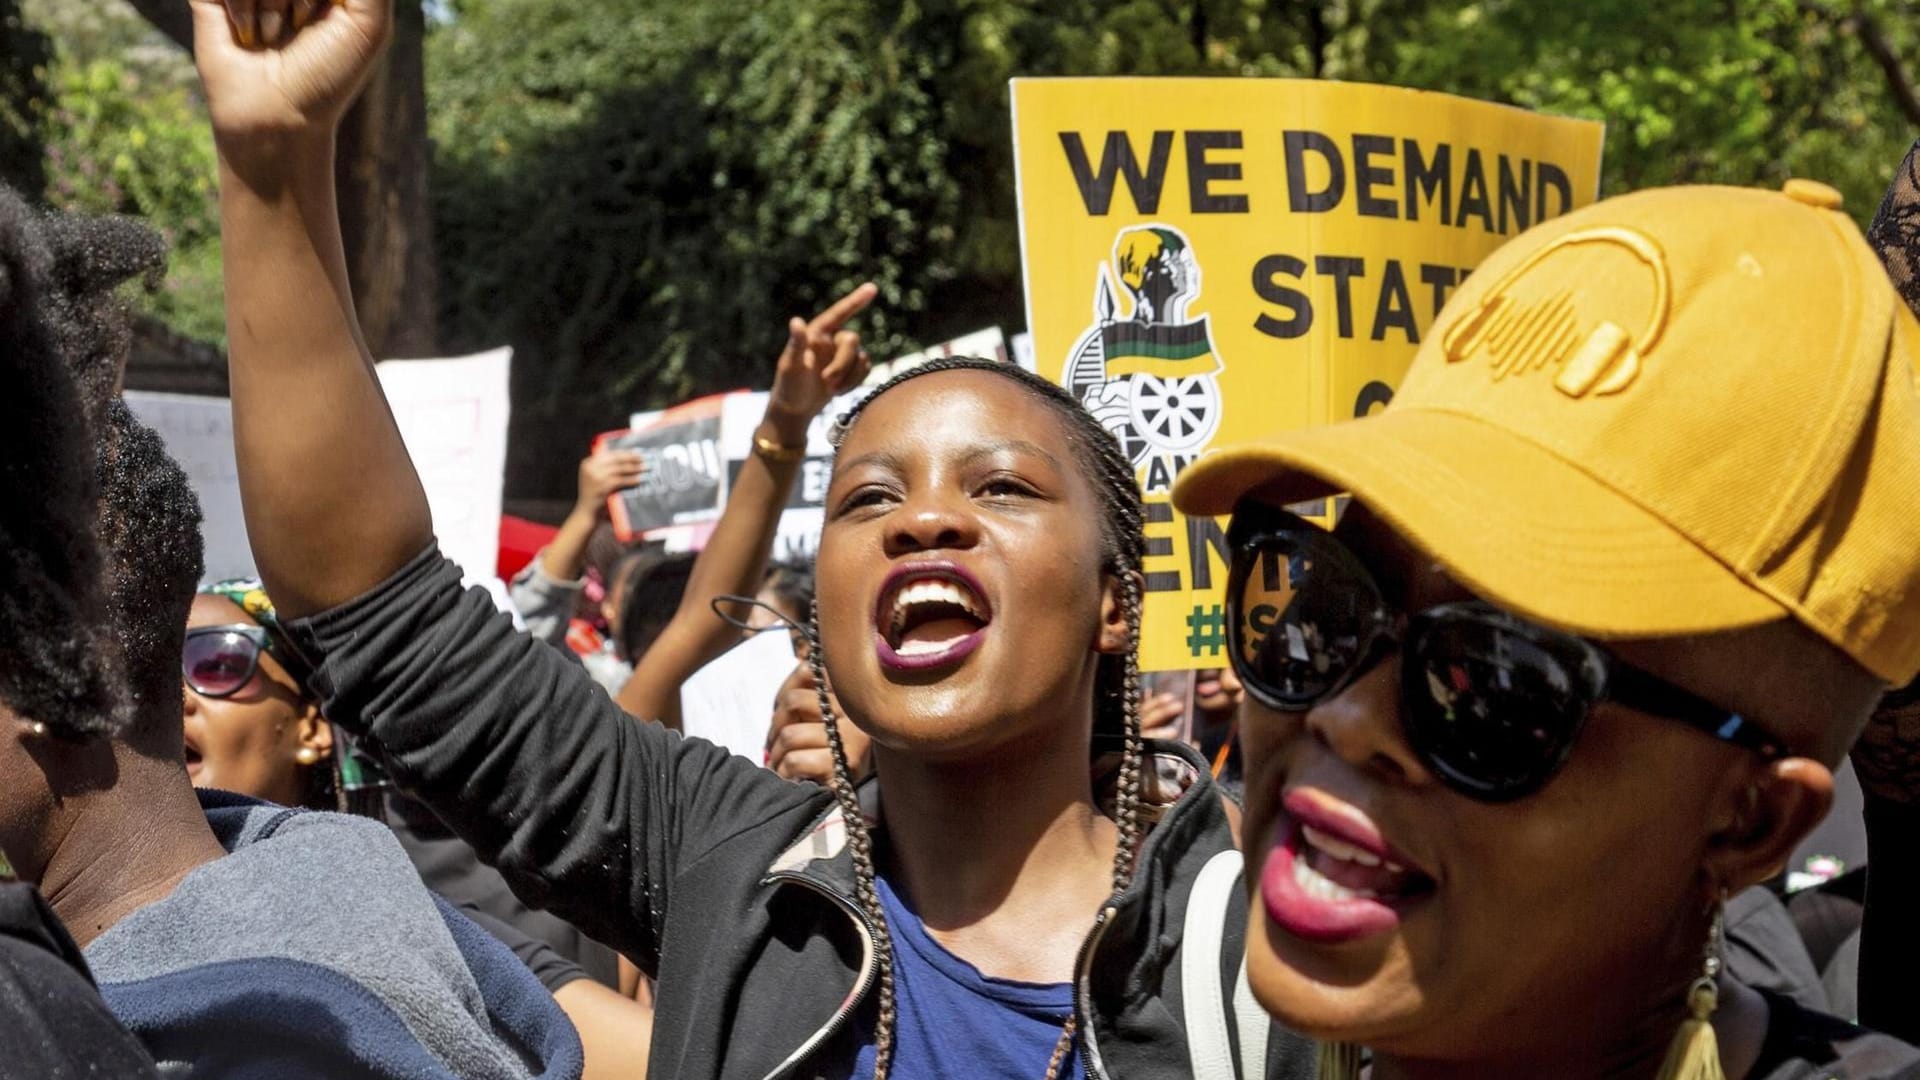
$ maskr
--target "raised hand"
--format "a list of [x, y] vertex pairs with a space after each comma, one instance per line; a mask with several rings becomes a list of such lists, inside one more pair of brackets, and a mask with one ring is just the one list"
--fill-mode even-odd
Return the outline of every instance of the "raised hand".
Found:
[[811, 421], [833, 398], [863, 382], [871, 365], [857, 333], [845, 328], [847, 323], [871, 304], [878, 291], [874, 284], [865, 282], [808, 322], [797, 317], [789, 320], [789, 339], [779, 359], [768, 411]]
[[392, 0], [190, 0], [194, 21], [196, 62], [204, 85], [215, 135], [223, 150], [255, 147], [260, 138], [311, 133], [331, 138], [338, 121], [362, 89], [387, 45], [392, 25]]
[[[802, 661], [777, 694], [766, 746], [766, 765], [783, 778], [826, 785], [832, 780], [833, 762], [826, 726], [820, 710], [817, 686], [810, 665]], [[835, 702], [837, 724], [849, 762], [851, 777], [857, 783], [869, 771], [870, 739], [839, 710]]]
[[638, 452], [605, 448], [583, 459], [579, 466], [575, 512], [597, 519], [607, 514], [609, 497], [622, 490], [636, 486], [645, 473], [645, 458]]
[[1142, 737], [1148, 739], [1179, 740], [1182, 734], [1182, 724], [1186, 711], [1186, 705], [1183, 698], [1167, 693], [1143, 695], [1139, 712]]

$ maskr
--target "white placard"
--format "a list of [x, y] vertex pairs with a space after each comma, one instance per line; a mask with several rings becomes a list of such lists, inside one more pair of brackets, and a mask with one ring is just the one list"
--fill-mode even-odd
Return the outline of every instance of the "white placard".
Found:
[[756, 634], [699, 670], [683, 684], [681, 692], [682, 731], [688, 736], [704, 738], [757, 763], [762, 763], [774, 704], [780, 687], [794, 672], [797, 665], [790, 635], [780, 627]]
[[469, 580], [492, 578], [496, 569], [510, 403], [508, 389], [512, 350], [505, 348], [457, 359], [387, 361], [375, 367], [410, 455], [427, 494], [441, 551], [463, 568]]
[[1037, 361], [1033, 339], [1030, 333], [1023, 332], [1013, 336], [1010, 342], [1013, 361], [1024, 370], [1037, 373]]
[[934, 359], [941, 359], [954, 356], [977, 357], [1006, 363], [1010, 360], [1007, 338], [1000, 327], [988, 327], [930, 347], [925, 350], [874, 364], [864, 385], [875, 386], [893, 376]]
[[237, 478], [230, 401], [225, 398], [127, 390], [123, 396], [132, 413], [161, 436], [170, 455], [182, 465], [200, 503], [203, 516], [202, 531], [205, 547], [205, 581], [255, 576], [254, 561], [247, 538]]

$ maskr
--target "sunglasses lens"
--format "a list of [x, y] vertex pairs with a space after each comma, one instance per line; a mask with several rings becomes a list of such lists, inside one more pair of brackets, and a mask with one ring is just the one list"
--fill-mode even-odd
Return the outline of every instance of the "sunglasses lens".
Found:
[[1433, 612], [1416, 619], [1409, 632], [1403, 669], [1403, 706], [1408, 738], [1429, 766], [1467, 793], [1490, 802], [1518, 798], [1544, 785], [1566, 760], [1594, 695], [1579, 681], [1582, 661], [1552, 639], [1509, 624], [1499, 615]]
[[1290, 708], [1307, 709], [1337, 687], [1362, 660], [1376, 630], [1375, 613], [1381, 604], [1377, 590], [1352, 558], [1327, 534], [1302, 522], [1297, 528], [1263, 536], [1235, 550], [1230, 645], [1236, 672], [1271, 703]]
[[195, 635], [187, 640], [183, 658], [183, 671], [188, 684], [198, 692], [209, 697], [224, 697], [237, 692], [252, 675], [257, 649], [251, 640], [237, 633]]

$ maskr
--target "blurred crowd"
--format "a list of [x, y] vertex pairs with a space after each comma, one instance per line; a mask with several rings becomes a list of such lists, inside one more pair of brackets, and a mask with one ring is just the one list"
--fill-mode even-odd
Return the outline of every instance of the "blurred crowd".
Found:
[[[1920, 655], [1920, 156], [1907, 160], [1866, 236], [1827, 187], [1654, 189], [1599, 202], [1520, 234], [1459, 287], [1385, 412], [1208, 453], [1179, 478], [1180, 510], [1227, 519], [1226, 667], [1183, 674], [1140, 671], [1146, 521], [1132, 461], [1072, 394], [1009, 363], [946, 357], [873, 381], [856, 324], [879, 292], [868, 284], [786, 327], [753, 448], [697, 553], [616, 539], [607, 507], [645, 475], [642, 454], [606, 446], [583, 458], [569, 516], [509, 586], [510, 618], [438, 551], [424, 493], [358, 334], [333, 201], [334, 133], [392, 28], [383, 0], [194, 0], [198, 61], [219, 147], [236, 456], [257, 579], [204, 582], [201, 510], [185, 472], [119, 397], [129, 338], [122, 285], [165, 265], [164, 243], [137, 221], [51, 214], [0, 191], [0, 779], [0, 1077], [652, 1077], [1741, 1078], [1920, 1078], [1920, 1010], [1906, 976], [1919, 961]], [[834, 461], [814, 560], [771, 558], [814, 426], [830, 407]], [[764, 634], [779, 642], [748, 716], [684, 710], [683, 688]], [[1287, 509], [1337, 492], [1351, 497], [1331, 530]]]

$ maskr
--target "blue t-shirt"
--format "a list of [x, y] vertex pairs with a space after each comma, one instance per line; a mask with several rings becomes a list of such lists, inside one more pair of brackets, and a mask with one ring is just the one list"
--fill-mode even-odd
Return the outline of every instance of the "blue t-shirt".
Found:
[[[876, 883], [893, 941], [896, 1009], [892, 1076], [917, 1080], [1042, 1080], [1064, 1024], [1073, 1011], [1072, 984], [1036, 984], [988, 977], [931, 939], [922, 923], [881, 877]], [[869, 1031], [850, 1075], [855, 1078], [872, 1077], [876, 1050]], [[1071, 1078], [1082, 1075], [1078, 1039], [1058, 1075]]]

